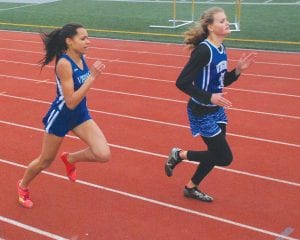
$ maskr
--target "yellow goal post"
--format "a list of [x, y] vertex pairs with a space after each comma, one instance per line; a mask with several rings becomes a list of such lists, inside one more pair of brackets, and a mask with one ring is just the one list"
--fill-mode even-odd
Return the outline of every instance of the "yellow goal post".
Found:
[[240, 24], [241, 20], [240, 22], [241, 16], [241, 0], [236, 0], [235, 3], [235, 11], [234, 22], [232, 22], [230, 23], [231, 29], [231, 31], [240, 31]]
[[[157, 28], [168, 28], [173, 29], [181, 27], [186, 25], [191, 24], [195, 21], [195, 4], [196, 4], [195, 0], [191, 0], [190, 2], [185, 2], [191, 4], [191, 10], [190, 19], [178, 19], [177, 16], [177, 0], [172, 0], [172, 19], [168, 19], [169, 24], [165, 25], [151, 25], [148, 27]], [[241, 9], [241, 0], [235, 0], [235, 11], [234, 22], [231, 22], [230, 25], [232, 31], [240, 31], [240, 27]], [[183, 2], [179, 0], [181, 3]]]
[[170, 19], [167, 21], [171, 24], [165, 25], [150, 25], [150, 27], [157, 28], [178, 28], [182, 26], [190, 24], [194, 22], [195, 4], [195, 0], [191, 0], [191, 15], [190, 19], [185, 19], [185, 20], [177, 18], [177, 2], [178, 1], [174, 0], [172, 2], [172, 19]]

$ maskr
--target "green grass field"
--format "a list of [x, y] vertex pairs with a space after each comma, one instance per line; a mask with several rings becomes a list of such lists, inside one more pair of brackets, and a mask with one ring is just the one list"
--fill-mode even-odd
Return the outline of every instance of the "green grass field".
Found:
[[[119, 1], [75, 0], [64, 0], [55, 2], [43, 4], [6, 3], [0, 1], [0, 29], [4, 29], [28, 31], [48, 31], [54, 27], [59, 27], [69, 22], [79, 22], [85, 25], [89, 30], [91, 36], [127, 39], [132, 39], [163, 42], [169, 42], [182, 43], [182, 33], [190, 26], [188, 25], [176, 29], [154, 28], [150, 28], [149, 25], [169, 25], [167, 20], [172, 18], [172, 2], [141, 2]], [[281, 5], [271, 4], [249, 4], [244, 0], [241, 9], [241, 31], [232, 33], [226, 40], [226, 46], [231, 47], [251, 48], [260, 49], [300, 52], [300, 4]], [[225, 4], [229, 2], [224, 0], [217, 4], [195, 3], [195, 15], [197, 19], [203, 10], [213, 6], [219, 6], [224, 8], [230, 20], [234, 20], [235, 10], [235, 4]], [[191, 20], [191, 3], [180, 1], [177, 5], [177, 18]], [[293, 3], [297, 1], [287, 0], [277, 0], [273, 2]], [[254, 2], [249, 0], [248, 3]]]

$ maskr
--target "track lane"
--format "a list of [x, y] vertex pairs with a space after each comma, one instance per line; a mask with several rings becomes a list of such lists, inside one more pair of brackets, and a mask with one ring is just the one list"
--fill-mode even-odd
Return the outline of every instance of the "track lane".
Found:
[[[137, 191], [140, 191], [140, 189], [144, 189], [144, 187], [147, 187], [148, 190], [153, 190], [149, 185], [150, 185], [149, 180], [148, 178], [147, 180], [145, 175], [145, 183], [143, 177], [142, 178], [141, 187], [137, 187], [137, 186], [133, 184], [136, 183], [135, 179], [140, 179], [141, 177], [141, 175], [137, 175], [136, 177], [133, 177], [132, 172], [135, 173], [134, 171], [130, 172], [129, 173], [128, 178], [131, 178], [131, 185], [124, 181], [124, 185], [126, 185], [126, 187], [131, 187]], [[233, 186], [238, 188], [236, 189], [243, 189], [243, 186], [245, 191], [240, 191], [243, 192], [247, 197], [247, 193], [255, 191], [254, 192], [257, 193], [259, 197], [260, 196], [265, 197], [266, 193], [266, 191], [256, 191], [258, 189], [251, 187], [246, 187], [243, 185], [244, 181], [240, 181], [242, 182], [238, 182], [242, 185], [235, 185]], [[263, 212], [264, 210], [264, 215], [266, 212], [270, 213], [274, 210], [271, 207], [273, 201], [270, 200], [270, 203], [268, 199], [265, 208], [262, 209]], [[282, 226], [281, 221], [278, 225], [279, 227], [275, 229], [274, 226], [276, 225], [277, 227], [277, 223], [272, 224], [274, 223], [271, 220], [270, 222], [271, 228], [276, 230], [278, 233], [283, 231], [282, 230], [286, 227], [284, 226]], [[118, 170], [120, 175], [121, 174], [124, 173], [120, 170], [125, 169], [128, 167], [128, 162], [126, 162], [127, 158], [122, 161], [126, 163], [122, 169], [119, 169], [120, 165], [118, 163], [114, 169]], [[119, 135], [116, 135], [116, 140], [118, 136], [120, 136], [120, 133], [122, 131], [122, 127], [124, 128], [131, 124], [127, 121], [124, 121], [124, 125], [118, 123], [120, 127], [121, 130], [117, 131], [120, 132], [118, 133]], [[248, 203], [246, 200], [246, 204], [245, 204], [249, 210], [255, 207], [259, 207], [255, 204], [253, 206], [253, 202], [251, 199]], [[103, 125], [104, 126], [106, 121], [107, 122], [111, 122], [113, 126], [110, 126], [110, 127], [109, 131], [118, 130], [118, 129], [111, 128], [115, 126], [116, 126], [112, 120], [110, 119], [112, 118], [107, 118]], [[178, 186], [180, 181], [181, 184], [186, 180], [182, 179], [190, 176], [190, 174], [180, 173], [183, 174], [183, 178], [180, 178], [177, 185], [175, 181], [175, 185]], [[225, 195], [228, 194], [227, 199], [230, 197], [232, 197], [231, 192], [232, 191], [227, 192], [227, 190], [226, 185], [228, 188], [228, 182], [225, 181], [224, 184], [226, 191], [225, 190]], [[98, 175], [97, 174], [98, 172], [93, 175], [93, 176], [89, 174], [89, 173], [91, 169], [87, 169], [86, 172], [87, 173], [86, 176], [90, 176], [92, 178], [98, 179]], [[240, 238], [239, 235], [235, 235], [236, 233], [236, 231], [232, 232], [230, 232], [225, 236], [232, 236], [233, 238], [237, 237]], [[275, 197], [275, 199], [278, 195], [278, 192], [273, 191], [273, 187], [271, 187], [271, 197]], [[187, 166], [187, 170], [188, 169], [194, 168], [194, 166], [183, 164], [182, 167], [182, 171], [186, 169], [185, 167]], [[218, 184], [224, 180], [224, 174], [226, 179], [227, 179], [226, 173], [221, 173], [220, 176], [222, 176], [218, 182]], [[143, 166], [135, 166], [135, 170], [142, 169], [144, 169], [145, 165], [144, 161], [142, 165]], [[233, 183], [232, 182], [236, 183], [234, 178], [231, 179], [232, 175], [230, 173], [229, 176], [229, 183]], [[121, 160], [124, 156], [123, 152], [121, 151], [120, 155], [117, 155], [117, 158]], [[174, 189], [174, 190], [176, 193], [174, 196], [175, 199], [180, 201], [181, 200], [177, 199], [178, 193], [178, 189]], [[138, 44], [131, 45], [126, 42], [125, 46], [126, 45], [130, 46], [129, 45], [134, 49]], [[212, 190], [215, 186], [215, 184], [209, 185], [209, 183], [208, 183], [207, 187], [212, 186], [210, 187]], [[241, 147], [244, 147], [246, 145], [245, 142], [239, 142], [241, 145]], [[296, 218], [298, 217], [299, 219], [299, 212], [294, 212]], [[257, 222], [252, 219], [256, 216], [250, 216], [251, 221], [254, 221], [256, 225]], [[264, 150], [265, 148], [263, 146], [259, 146], [256, 148]], [[280, 169], [280, 166], [276, 165], [276, 168], [273, 169], [274, 173], [279, 170], [276, 170], [278, 166]], [[281, 200], [283, 203], [284, 199], [283, 196], [279, 196], [281, 197], [277, 200]], [[109, 177], [106, 177], [108, 183], [111, 183], [111, 181]], [[207, 228], [209, 229], [215, 229], [215, 226], [213, 225], [210, 227]], [[258, 222], [264, 225], [265, 223], [261, 222], [259, 221], [263, 219], [258, 219]], [[277, 156], [279, 160], [280, 159], [282, 159], [279, 155], [279, 158], [276, 154], [275, 155], [275, 160]], [[292, 195], [287, 194], [286, 196], [294, 197], [296, 196]], [[291, 225], [294, 223], [292, 222], [284, 222]], [[216, 193], [217, 191], [219, 195], [221, 192], [221, 191], [216, 189]], [[281, 219], [284, 221], [288, 218], [284, 216], [282, 217], [285, 219]], [[174, 139], [177, 143], [181, 141], [180, 140]], [[196, 205], [194, 203], [190, 203], [190, 200], [189, 202], [192, 206]], [[153, 184], [151, 181], [151, 185], [157, 186], [157, 184]], [[280, 208], [279, 210], [285, 211], [287, 209], [282, 209]], [[163, 49], [165, 49], [161, 51], [165, 51], [167, 47], [163, 46], [166, 48], [162, 48]], [[184, 134], [179, 134], [185, 138], [186, 139]], [[151, 167], [147, 167], [146, 165], [146, 169], [151, 169]], [[123, 142], [122, 139], [117, 139], [121, 142]], [[131, 163], [130, 166], [134, 166], [134, 163]], [[171, 195], [167, 195], [166, 198], [169, 199], [169, 196]], [[240, 211], [240, 214], [243, 215], [243, 213], [244, 212]], [[215, 237], [209, 235], [208, 238], [213, 237]], [[106, 96], [102, 96], [102, 98], [106, 98]], [[101, 118], [101, 120], [104, 120], [106, 118]], [[210, 230], [208, 234], [212, 234]], [[148, 141], [148, 138], [146, 138], [145, 141]], [[185, 143], [190, 146], [192, 146], [187, 143], [189, 142]], [[250, 152], [251, 152], [251, 147], [249, 148]], [[264, 164], [263, 160], [261, 163], [262, 164]], [[239, 202], [235, 203], [237, 204], [241, 203]], [[258, 236], [254, 236], [252, 239]], [[230, 235], [228, 234], [232, 234], [235, 236]], [[38, 93], [42, 95], [44, 94], [40, 93]], [[173, 183], [173, 178], [171, 183]], [[275, 237], [271, 238], [269, 239], [275, 239], [273, 238]], [[38, 112], [41, 112], [39, 109]], [[97, 119], [98, 122], [98, 116], [96, 119]], [[233, 143], [236, 144], [238, 145], [238, 143]], [[274, 161], [274, 162], [271, 163], [275, 164], [273, 163], [277, 161]], [[256, 215], [254, 212], [253, 215]], [[217, 238], [212, 238], [215, 239], [219, 239]], [[265, 239], [263, 238], [258, 238], [261, 239]], [[123, 46], [121, 43], [119, 44]], [[73, 142], [71, 145], [73, 146]], [[294, 166], [296, 165], [291, 164]], [[273, 195], [274, 193], [275, 192], [275, 195]], [[29, 115], [26, 116], [29, 117]], [[156, 132], [156, 131], [157, 130], [153, 131]], [[164, 140], [162, 139], [161, 139], [162, 141]], [[273, 148], [272, 151], [274, 151]], [[150, 163], [152, 162], [150, 161], [149, 161]], [[129, 169], [128, 169], [129, 171], [131, 170]], [[179, 172], [178, 176], [180, 174]], [[159, 176], [158, 179], [160, 179]], [[219, 179], [218, 176], [217, 179]], [[146, 183], [147, 181], [148, 185]], [[115, 184], [118, 185], [118, 183]], [[269, 206], [269, 208], [266, 207]], [[150, 220], [149, 224], [151, 222]], [[208, 226], [206, 225], [205, 225], [206, 227]], [[297, 225], [296, 228], [298, 228]], [[249, 236], [248, 233], [247, 236]], [[109, 94], [108, 97], [109, 99]], [[35, 111], [34, 109], [33, 112]], [[253, 163], [252, 166], [254, 165]], [[220, 234], [219, 232], [218, 235]], [[176, 237], [178, 236], [177, 234]], [[224, 235], [223, 238], [224, 240]]]
[[[48, 231], [53, 231], [58, 232], [67, 238], [92, 239], [101, 238], [105, 239], [109, 238], [116, 239], [139, 239], [143, 238], [160, 239], [170, 238], [175, 239], [181, 239], [185, 237], [195, 238], [199, 235], [218, 240], [228, 236], [235, 238], [240, 238], [246, 235], [248, 239], [258, 238], [264, 240], [271, 239], [275, 237], [243, 229], [222, 223], [216, 223], [215, 221], [176, 210], [156, 205], [117, 194], [76, 184], [71, 184], [65, 180], [65, 181], [41, 174], [39, 177], [39, 182], [34, 186], [35, 208], [30, 210], [27, 213], [19, 214], [25, 211], [16, 205], [14, 209], [7, 214], [11, 218], [16, 218], [22, 221], [42, 228], [46, 227]], [[14, 171], [19, 175], [23, 170], [4, 166], [6, 171]], [[10, 191], [13, 185], [8, 184], [3, 190], [6, 193], [14, 194]], [[177, 228], [165, 228], [171, 221], [176, 223]], [[47, 202], [47, 218], [43, 218], [43, 211], [45, 211], [45, 202]], [[212, 231], [217, 227], [223, 230], [222, 232]], [[190, 232], [190, 228], [197, 229]], [[9, 177], [7, 180], [15, 180]], [[26, 218], [29, 213], [31, 217]], [[41, 217], [45, 220], [40, 221]]]
[[[117, 118], [113, 116], [104, 114], [99, 114], [92, 112], [93, 117], [103, 130], [109, 142], [117, 145], [126, 146], [161, 154], [167, 155], [171, 147], [179, 145], [185, 149], [197, 149], [201, 148], [205, 149], [204, 145], [201, 140], [192, 138], [188, 129], [180, 128], [173, 126], [163, 126], [160, 124], [154, 124], [150, 122], [138, 121], [134, 119], [122, 118]], [[300, 148], [266, 142], [258, 142], [255, 140], [233, 137], [229, 135], [228, 139], [232, 147], [236, 161], [233, 161], [232, 168], [253, 173], [270, 176], [281, 179], [286, 179], [292, 181], [300, 182], [299, 175], [296, 167], [299, 163], [297, 157], [300, 153]], [[48, 108], [47, 104], [39, 103], [33, 103], [29, 101], [16, 101], [13, 99], [0, 97], [6, 103], [13, 107], [8, 111], [6, 110], [0, 111], [1, 120], [4, 121], [12, 122], [43, 128], [41, 120]], [[26, 108], [31, 110], [20, 115], [19, 113], [24, 111]], [[163, 128], [164, 134], [161, 134]], [[247, 151], [244, 150], [247, 145]], [[272, 156], [269, 155], [272, 151]], [[276, 168], [273, 167], [276, 163]], [[159, 142], [157, 137], [159, 135]], [[287, 168], [287, 161], [289, 164]]]
[[[113, 67], [117, 69], [122, 69], [122, 64], [126, 64], [127, 67], [134, 68], [136, 72], [141, 66], [149, 68], [149, 73], [157, 78], [162, 77], [169, 77], [173, 79], [175, 74], [171, 75], [170, 72], [175, 72], [176, 77], [177, 76], [187, 61], [187, 59], [183, 59], [182, 57], [166, 56], [162, 58], [156, 57], [157, 58], [146, 57], [142, 54], [123, 52], [118, 52], [118, 56], [114, 51], [113, 53], [103, 54], [100, 50], [98, 54], [97, 51], [92, 51], [88, 53], [88, 58], [95, 60], [99, 58], [103, 60], [111, 65], [117, 65]], [[300, 65], [279, 65], [273, 65], [277, 67], [270, 67], [270, 63], [259, 62], [252, 66], [244, 73], [251, 74], [261, 75], [265, 74], [277, 76], [280, 76], [284, 78], [291, 78], [297, 76], [297, 72], [299, 71]], [[1, 48], [2, 55], [9, 59], [9, 57], [16, 55], [17, 52], [22, 53], [23, 58], [27, 55], [37, 55], [35, 56], [40, 59], [44, 56], [42, 51], [25, 50], [24, 48], [14, 50], [14, 48]], [[237, 59], [229, 61], [229, 69], [233, 69], [235, 67]], [[160, 72], [160, 75], [154, 75], [155, 73], [154, 69]], [[152, 59], [149, 61], [148, 63], [146, 59]], [[145, 75], [148, 77], [150, 75]]]
[[[8, 219], [5, 217], [0, 215], [0, 229], [1, 229], [0, 234], [0, 238], [1, 240], [6, 239], [20, 239], [41, 240], [47, 240], [52, 239], [47, 236], [34, 232], [30, 230], [25, 229], [20, 226], [16, 225], [19, 224], [24, 224], [12, 219]], [[43, 230], [37, 229], [34, 230], [38, 231], [42, 231]], [[7, 222], [9, 221], [13, 221], [13, 223]], [[1, 218], [4, 218], [3, 221]], [[32, 227], [34, 226], [29, 226]], [[51, 238], [54, 239], [56, 238]]]
[[[201, 203], [181, 197], [182, 187], [193, 167], [186, 164], [181, 165], [173, 179], [166, 178], [162, 172], [162, 168], [157, 169], [156, 157], [147, 157], [140, 153], [126, 154], [122, 151], [115, 150], [112, 162], [108, 164], [99, 165], [91, 164], [79, 164], [79, 179], [137, 195], [193, 210], [243, 223], [245, 209], [252, 210], [247, 212], [247, 224], [267, 228], [277, 232], [286, 225], [298, 227], [294, 220], [298, 217], [299, 211], [289, 211], [297, 206], [296, 198], [299, 191], [295, 191], [295, 187], [281, 187], [281, 192], [277, 191], [280, 185], [243, 176], [239, 177], [239, 181], [235, 181], [236, 177], [216, 170], [212, 174], [213, 176], [206, 181], [204, 189], [214, 195], [217, 200], [212, 204]], [[103, 222], [103, 215], [122, 214], [118, 219], [122, 222], [129, 216], [134, 215], [137, 221], [141, 221], [150, 211], [152, 216], [158, 214], [164, 217], [164, 212], [152, 205], [148, 208], [142, 207], [144, 214], [139, 216], [140, 210], [135, 201], [129, 198], [123, 203], [122, 197], [116, 195], [116, 199], [112, 196], [94, 189], [89, 195], [81, 186], [64, 181], [68, 184], [63, 183], [57, 184], [54, 178], [44, 184], [43, 175], [39, 175], [39, 181], [35, 181], [32, 185], [33, 196], [35, 200], [34, 217], [31, 221], [35, 226], [40, 227], [34, 222], [34, 218], [39, 219], [39, 215], [47, 202], [47, 211], [52, 212], [48, 218], [53, 222], [49, 226], [46, 221], [38, 224], [46, 224], [48, 231], [54, 231], [64, 233], [61, 227], [53, 226], [57, 218], [66, 223], [62, 214], [66, 217], [70, 216], [68, 212], [78, 208], [77, 217], [80, 213], [89, 215], [91, 219], [85, 219], [85, 226], [89, 220], [96, 222]], [[28, 164], [29, 160], [25, 153], [34, 154], [30, 150], [30, 144], [40, 141], [42, 133], [26, 129], [21, 129], [9, 126], [19, 135], [18, 141], [24, 138], [24, 153], [13, 161], [25, 160]], [[83, 143], [66, 138], [62, 149], [77, 149]], [[61, 163], [57, 160], [49, 170], [65, 174]], [[96, 216], [91, 217], [90, 212], [100, 208], [100, 221]], [[23, 171], [16, 169], [10, 182], [14, 180], [16, 175], [21, 175]], [[102, 200], [109, 203], [115, 203], [121, 208], [115, 209], [115, 204], [107, 206]], [[6, 186], [10, 192], [9, 196], [15, 196], [11, 186]], [[32, 142], [26, 141], [28, 134], [33, 136]], [[274, 222], [274, 216], [280, 213], [281, 218]], [[239, 198], [233, 198], [237, 189], [239, 189]], [[207, 225], [206, 219], [201, 219], [201, 224]], [[102, 213], [101, 209], [111, 209], [111, 211]], [[150, 219], [150, 228], [156, 226]], [[6, 211], [12, 213], [11, 218], [16, 216], [13, 211]], [[175, 215], [181, 219], [186, 218], [177, 214]], [[226, 211], [224, 211], [224, 205], [220, 203], [226, 203]], [[111, 179], [117, 179], [122, 176], [119, 182]], [[55, 195], [55, 198], [48, 198], [49, 195]], [[24, 222], [23, 217], [19, 216], [20, 221]], [[99, 207], [95, 206], [95, 201], [99, 203]], [[64, 212], [60, 211], [60, 206], [64, 208]], [[177, 221], [168, 214], [168, 218]], [[286, 204], [275, 204], [283, 201]], [[265, 185], [269, 186], [266, 192]], [[156, 216], [153, 220], [159, 221]], [[64, 189], [63, 193], [58, 189]], [[238, 228], [233, 234], [237, 234]], [[150, 232], [146, 236], [152, 236]], [[142, 176], [140, 171], [145, 172]], [[70, 199], [77, 199], [71, 202]], [[184, 219], [185, 224], [189, 223]], [[36, 148], [34, 152], [39, 152]], [[9, 143], [10, 139], [5, 140]], [[124, 206], [127, 210], [123, 211]], [[11, 204], [7, 204], [11, 208]]]
[[[181, 128], [188, 128], [188, 122], [186, 114], [182, 114], [185, 112], [185, 103], [179, 103], [165, 102], [152, 99], [144, 99], [141, 101], [133, 101], [136, 99], [129, 96], [121, 96], [121, 100], [125, 99], [124, 101], [120, 101], [120, 97], [116, 98], [115, 99], [111, 93], [101, 93], [89, 94], [89, 105], [92, 110], [103, 112], [101, 111], [132, 116], [160, 121], [176, 124]], [[228, 110], [228, 116], [230, 120], [229, 128], [229, 132], [242, 135], [245, 135], [290, 143], [299, 144], [300, 140], [298, 135], [295, 133], [295, 129], [299, 128], [299, 119], [275, 117], [270, 115], [257, 114]], [[48, 91], [48, 87], [47, 84], [33, 83], [25, 81], [20, 82], [18, 88], [13, 87], [12, 82], [9, 80], [1, 90], [13, 101], [15, 96], [24, 96], [29, 102], [31, 98], [48, 102], [48, 106], [54, 98], [54, 93], [46, 95], [43, 93]], [[273, 123], [273, 128], [268, 124], [272, 121]], [[36, 96], [32, 96], [32, 92], [36, 92]], [[152, 109], [150, 113], [144, 109]], [[280, 129], [280, 131], [274, 131], [274, 129]], [[112, 106], [119, 106], [114, 109]], [[34, 103], [34, 99], [30, 102]]]
[[[259, 111], [261, 112], [265, 111], [273, 113], [281, 114], [290, 115], [294, 116], [298, 111], [297, 110], [299, 107], [300, 101], [296, 98], [293, 97], [289, 98], [283, 96], [269, 95], [267, 94], [262, 97], [259, 93], [260, 98], [256, 97], [256, 93], [246, 92], [236, 92], [233, 94], [238, 96], [236, 97], [232, 95], [232, 100], [234, 104], [234, 108], [248, 109], [254, 111]], [[51, 78], [49, 73], [45, 71], [45, 72], [36, 71], [36, 69], [32, 70], [28, 67], [22, 65], [17, 68], [25, 74], [21, 74], [20, 78], [26, 78], [39, 79], [46, 80], [53, 83], [53, 77]], [[182, 93], [179, 92], [175, 87], [171, 87], [169, 91], [181, 97], [177, 100], [182, 101], [186, 101], [187, 97]], [[124, 101], [123, 98], [129, 97], [132, 92], [126, 92], [114, 100], [118, 100]], [[5, 70], [6, 75], [11, 76], [15, 76], [15, 70]], [[112, 91], [109, 89], [98, 88], [98, 92]], [[97, 90], [97, 85], [102, 83], [100, 79], [99, 80], [95, 87], [93, 87], [93, 90]], [[273, 98], [280, 98], [280, 104], [277, 103], [277, 101], [273, 100]], [[178, 97], [174, 97], [170, 100], [176, 100]], [[111, 93], [119, 95], [117, 92]], [[150, 93], [150, 97], [154, 94]], [[146, 99], [149, 95], [145, 95]], [[266, 98], [263, 102], [263, 97]], [[132, 88], [134, 89], [134, 85]]]
[[[129, 51], [140, 51], [152, 53], [173, 54], [185, 54], [184, 46], [182, 44], [162, 43], [139, 41], [124, 40], [114, 39], [96, 38], [92, 38], [92, 46], [95, 47], [106, 48], [110, 49], [115, 48], [120, 50]], [[299, 54], [295, 53], [282, 52], [270, 51], [265, 51], [253, 50], [258, 52], [258, 59], [268, 62], [273, 62], [281, 64], [283, 63], [292, 64], [299, 64]], [[23, 40], [28, 41], [41, 42], [39, 34], [22, 32], [0, 31], [0, 38], [7, 39]], [[231, 56], [237, 59], [241, 56], [241, 49], [234, 49], [230, 48]], [[243, 52], [249, 52], [254, 51], [244, 49]], [[35, 43], [31, 45], [35, 45]]]

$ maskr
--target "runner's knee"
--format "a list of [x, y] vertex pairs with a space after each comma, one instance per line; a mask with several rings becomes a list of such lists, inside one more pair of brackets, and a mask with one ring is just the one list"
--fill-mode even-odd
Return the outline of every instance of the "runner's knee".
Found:
[[111, 157], [111, 153], [109, 148], [108, 147], [106, 148], [98, 148], [92, 149], [92, 153], [93, 153], [95, 159], [93, 159], [97, 162], [101, 162], [102, 163], [107, 162], [109, 161]]
[[54, 159], [52, 158], [40, 158], [38, 162], [38, 167], [40, 171], [47, 169], [51, 164], [52, 163]]
[[233, 157], [232, 153], [229, 148], [226, 152], [225, 150], [222, 154], [216, 154], [216, 159], [215, 161], [216, 165], [221, 166], [229, 166], [231, 163], [233, 159]]

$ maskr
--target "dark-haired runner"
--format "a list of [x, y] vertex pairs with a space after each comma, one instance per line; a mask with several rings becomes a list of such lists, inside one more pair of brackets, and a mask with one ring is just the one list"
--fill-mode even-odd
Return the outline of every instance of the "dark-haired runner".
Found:
[[45, 46], [45, 55], [41, 62], [43, 68], [55, 58], [55, 69], [57, 88], [57, 95], [49, 110], [43, 119], [45, 131], [40, 155], [28, 165], [23, 177], [17, 184], [19, 203], [26, 208], [30, 208], [34, 205], [30, 198], [28, 186], [35, 177], [43, 170], [49, 167], [55, 158], [57, 154], [65, 135], [71, 131], [87, 144], [88, 148], [72, 153], [65, 152], [61, 154], [61, 159], [65, 166], [68, 178], [72, 181], [76, 181], [76, 170], [75, 163], [82, 161], [99, 162], [107, 162], [110, 157], [110, 150], [104, 135], [100, 129], [90, 116], [86, 101], [86, 95], [93, 83], [101, 74], [105, 66], [102, 62], [97, 61], [92, 65], [91, 69], [88, 68], [84, 56], [90, 43], [86, 29], [80, 24], [66, 24], [66, 25], [47, 34], [42, 34], [42, 38]]

